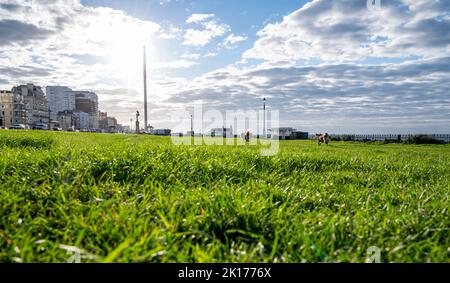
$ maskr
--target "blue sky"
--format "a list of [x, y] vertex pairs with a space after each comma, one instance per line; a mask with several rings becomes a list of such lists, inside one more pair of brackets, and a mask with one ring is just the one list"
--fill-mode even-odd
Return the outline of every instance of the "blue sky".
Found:
[[0, 89], [9, 89], [14, 85], [30, 82], [43, 86], [64, 85], [72, 88], [95, 91], [99, 96], [101, 108], [127, 125], [135, 110], [142, 110], [142, 45], [146, 45], [148, 57], [148, 72], [150, 123], [156, 127], [178, 128], [183, 131], [190, 127], [179, 122], [180, 116], [189, 116], [195, 105], [202, 105], [205, 110], [258, 110], [263, 96], [268, 99], [268, 108], [280, 110], [280, 124], [312, 132], [326, 131], [334, 133], [450, 133], [450, 1], [402, 0], [380, 1], [381, 6], [368, 6], [366, 0], [282, 0], [272, 1], [250, 0], [222, 0], [200, 1], [176, 0], [133, 1], [79, 0], [68, 1], [53, 0], [50, 10], [47, 0], [0, 0]]
[[84, 5], [94, 7], [109, 7], [123, 11], [132, 16], [141, 19], [168, 25], [172, 24], [179, 27], [187, 28], [192, 25], [187, 24], [186, 21], [192, 14], [214, 14], [216, 18], [229, 25], [233, 33], [246, 36], [249, 39], [229, 50], [220, 50], [223, 52], [217, 52], [217, 44], [220, 43], [220, 38], [213, 39], [209, 45], [204, 47], [199, 48], [188, 46], [181, 48], [171, 48], [170, 44], [163, 46], [170, 49], [172, 56], [177, 56], [180, 52], [205, 53], [219, 53], [213, 60], [204, 60], [205, 64], [195, 65], [188, 70], [182, 69], [170, 70], [170, 74], [192, 77], [227, 65], [238, 61], [243, 51], [250, 48], [257, 37], [256, 32], [266, 24], [272, 22], [280, 21], [286, 15], [302, 6], [307, 1], [289, 0], [267, 1], [249, 0], [245, 1], [235, 0], [207, 1], [203, 0], [197, 1], [178, 0], [166, 1], [147, 1], [143, 0], [129, 1], [90, 0], [80, 2]]

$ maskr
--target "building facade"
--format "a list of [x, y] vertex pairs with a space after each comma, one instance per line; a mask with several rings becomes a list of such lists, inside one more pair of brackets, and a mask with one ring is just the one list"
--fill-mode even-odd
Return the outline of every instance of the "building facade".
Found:
[[107, 117], [107, 126], [108, 132], [113, 133], [117, 132], [118, 122], [117, 124], [117, 119], [114, 117]]
[[108, 127], [107, 122], [107, 112], [101, 112], [100, 110], [99, 115], [99, 129], [103, 132], [107, 132]]
[[26, 124], [26, 115], [25, 106], [23, 102], [23, 96], [15, 94], [10, 91], [4, 90], [0, 92], [0, 128], [8, 128], [15, 124]]
[[57, 119], [58, 112], [62, 112], [67, 110], [72, 111], [76, 110], [75, 100], [75, 95], [71, 89], [67, 87], [63, 86], [46, 86], [46, 95], [48, 100], [48, 104], [50, 111], [50, 115], [53, 120]]
[[73, 91], [75, 98], [75, 108], [76, 112], [83, 112], [89, 115], [88, 129], [99, 129], [99, 116], [98, 97], [95, 93], [87, 91]]
[[99, 128], [102, 132], [109, 133], [115, 133], [119, 132], [118, 125], [119, 127], [119, 125], [116, 118], [114, 117], [109, 117], [107, 114], [107, 112], [99, 112]]
[[272, 138], [277, 139], [282, 139], [282, 140], [286, 139], [290, 139], [291, 135], [293, 135], [294, 131], [295, 131], [293, 128], [289, 127], [285, 127], [281, 128], [274, 128], [270, 129], [270, 133]]
[[272, 139], [289, 140], [291, 140], [308, 139], [309, 136], [308, 132], [305, 132], [299, 131], [291, 127], [282, 127], [278, 128], [274, 128], [268, 130]]
[[11, 92], [9, 91], [2, 91], [4, 90], [0, 91], [0, 128], [9, 128], [13, 123], [13, 96]]
[[87, 113], [79, 111], [77, 111], [73, 113], [73, 117], [75, 126], [76, 129], [81, 130], [92, 129], [90, 126], [91, 118], [90, 120], [90, 115]]
[[69, 110], [64, 110], [66, 111], [61, 111], [57, 113], [56, 118], [56, 119], [58, 122], [59, 127], [60, 127], [65, 131], [71, 131], [75, 130], [76, 126], [75, 119], [73, 111]]
[[23, 97], [19, 95], [13, 94], [13, 123], [16, 124], [26, 124], [26, 119], [27, 115], [24, 102]]
[[211, 137], [220, 137], [229, 138], [233, 137], [233, 130], [231, 126], [229, 127], [231, 128], [224, 128], [226, 127], [219, 128], [215, 128], [211, 129]]
[[31, 127], [35, 126], [39, 124], [49, 124], [49, 119], [48, 102], [44, 93], [40, 87], [33, 84], [27, 84], [13, 87], [12, 92], [14, 96], [15, 104], [17, 104], [17, 109], [14, 110], [19, 112], [22, 110], [20, 106], [23, 102], [25, 113], [25, 124]]
[[[99, 121], [98, 102], [98, 95], [89, 91], [76, 91], [64, 86], [47, 86], [46, 91], [49, 102], [49, 108], [53, 119], [57, 119], [61, 123], [61, 119], [72, 120], [71, 125], [77, 129], [87, 129], [91, 130], [96, 129], [100, 129]], [[68, 122], [63, 122], [64, 125], [68, 125]], [[88, 115], [81, 114], [83, 113]]]

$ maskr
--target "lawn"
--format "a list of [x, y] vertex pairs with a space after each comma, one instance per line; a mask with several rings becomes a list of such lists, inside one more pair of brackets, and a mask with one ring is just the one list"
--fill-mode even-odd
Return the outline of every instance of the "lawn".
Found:
[[257, 146], [174, 146], [168, 137], [79, 133], [40, 132], [2, 130], [0, 134], [0, 262], [66, 262], [79, 252], [82, 262], [364, 262], [368, 256], [367, 249], [372, 246], [381, 248], [381, 262], [449, 262], [450, 244], [449, 194], [450, 190], [450, 145], [434, 145], [369, 144], [337, 142], [319, 147], [312, 141], [282, 141], [278, 155], [269, 157], [261, 156]]

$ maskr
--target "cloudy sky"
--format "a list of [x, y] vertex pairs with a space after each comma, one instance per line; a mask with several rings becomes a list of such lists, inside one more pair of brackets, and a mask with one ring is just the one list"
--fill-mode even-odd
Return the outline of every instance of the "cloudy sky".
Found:
[[325, 131], [336, 133], [371, 133], [450, 132], [450, 0], [380, 0], [380, 6], [367, 6], [367, 0], [282, 0], [272, 1], [250, 0], [132, 0], [128, 1], [102, 0], [0, 0], [0, 89], [10, 89], [14, 85], [30, 82], [43, 86], [58, 85], [98, 92], [101, 109], [128, 125], [136, 110], [142, 110], [142, 45], [147, 45], [150, 123], [156, 127], [178, 127], [177, 116], [186, 116], [186, 131], [190, 112], [194, 105], [202, 105], [205, 110], [247, 110], [260, 108], [263, 97], [267, 97], [269, 108], [280, 110], [280, 124], [312, 132]]

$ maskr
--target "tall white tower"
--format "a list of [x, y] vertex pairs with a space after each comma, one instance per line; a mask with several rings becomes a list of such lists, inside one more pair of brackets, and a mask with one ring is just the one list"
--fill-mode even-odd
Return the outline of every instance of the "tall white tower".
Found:
[[143, 70], [144, 88], [144, 130], [146, 133], [148, 129], [147, 126], [148, 121], [147, 102], [147, 80], [146, 61], [146, 48], [144, 44], [143, 51]]

